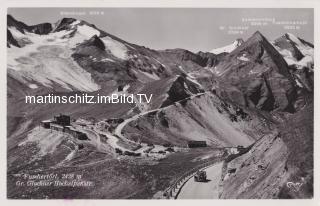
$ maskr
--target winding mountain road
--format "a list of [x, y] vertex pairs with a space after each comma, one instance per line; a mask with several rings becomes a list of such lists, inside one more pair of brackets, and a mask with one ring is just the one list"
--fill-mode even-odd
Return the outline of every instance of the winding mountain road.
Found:
[[188, 180], [181, 189], [181, 190], [177, 198], [178, 199], [218, 199], [219, 191], [218, 193], [218, 188], [221, 177], [222, 167], [223, 163], [222, 162], [212, 165], [206, 169], [205, 170], [207, 174], [207, 182], [195, 182], [193, 177]]
[[[96, 125], [91, 128], [89, 127], [82, 128], [84, 127], [74, 124], [73, 126], [79, 130], [87, 134], [93, 145], [96, 146], [99, 151], [104, 152], [108, 152], [109, 148], [103, 143], [102, 144], [100, 134], [106, 135], [107, 139], [107, 143], [114, 149], [118, 148], [119, 149], [123, 151], [127, 151], [139, 153], [144, 154], [144, 151], [151, 150], [155, 150], [156, 152], [151, 155], [151, 153], [148, 154], [152, 156], [158, 156], [158, 150], [163, 150], [167, 149], [160, 145], [148, 146], [148, 144], [144, 143], [140, 144], [141, 148], [138, 148], [140, 149], [134, 151], [124, 147], [117, 143], [120, 139], [128, 143], [136, 144], [138, 143], [134, 141], [126, 138], [122, 133], [123, 128], [129, 123], [141, 117], [150, 113], [159, 111], [165, 108], [166, 107], [162, 108], [159, 108], [142, 112], [133, 116], [130, 118], [126, 119], [116, 127], [113, 133], [107, 131], [103, 131], [99, 129]], [[188, 97], [191, 99], [199, 95], [203, 94], [204, 93], [199, 93]]]

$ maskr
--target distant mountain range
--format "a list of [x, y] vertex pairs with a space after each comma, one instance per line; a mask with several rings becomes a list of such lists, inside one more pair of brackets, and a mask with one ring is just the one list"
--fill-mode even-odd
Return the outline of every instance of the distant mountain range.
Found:
[[[157, 51], [129, 43], [103, 31], [84, 21], [69, 18], [65, 18], [59, 21], [54, 24], [46, 23], [30, 26], [14, 19], [12, 16], [8, 15], [8, 26], [7, 30], [8, 36], [8, 72], [11, 77], [26, 86], [26, 88], [36, 89], [40, 87], [54, 88], [57, 90], [66, 90], [95, 91], [102, 87], [101, 82], [114, 80], [121, 84], [133, 81], [148, 82], [178, 74], [197, 73], [204, 68], [213, 68], [218, 65], [227, 54], [230, 53], [244, 43], [243, 39], [238, 39], [230, 45], [207, 52], [193, 53], [187, 50], [181, 49], [173, 49]], [[313, 45], [290, 34], [286, 34], [274, 41], [273, 45], [281, 54], [289, 65], [295, 65], [298, 69], [313, 63]], [[37, 75], [34, 71], [33, 59], [39, 59], [42, 54], [50, 52], [52, 57], [41, 63], [37, 62]], [[54, 52], [57, 50], [65, 55], [57, 56]], [[246, 60], [245, 56], [237, 59]], [[79, 86], [78, 81], [85, 82]], [[46, 52], [37, 52], [39, 49]], [[55, 64], [57, 59], [59, 59], [59, 63]], [[55, 47], [54, 51], [50, 50]], [[73, 57], [68, 59], [68, 56]]]
[[[54, 24], [45, 23], [33, 26], [28, 26], [23, 23], [16, 20], [11, 16], [8, 16], [8, 40], [7, 44], [8, 48], [8, 72], [10, 76], [22, 83], [28, 88], [35, 89], [41, 87], [54, 88], [54, 90], [69, 90], [92, 91], [97, 90], [102, 86], [103, 82], [110, 81], [117, 81], [118, 84], [125, 84], [133, 81], [148, 82], [178, 74], [186, 73], [199, 70], [207, 66], [211, 67], [219, 61], [215, 54], [203, 53], [195, 54], [189, 51], [182, 49], [174, 49], [158, 51], [129, 43], [103, 31], [84, 21], [65, 18]], [[36, 75], [34, 71], [35, 66], [32, 60], [37, 59], [44, 53], [51, 53], [50, 57], [40, 63], [36, 60], [38, 68]], [[66, 75], [66, 73], [73, 71], [72, 75]], [[77, 85], [80, 80], [85, 83]], [[39, 47], [43, 52], [38, 52]]]
[[[289, 33], [287, 33], [282, 36], [271, 42], [270, 42], [278, 51], [278, 52], [282, 54], [288, 65], [308, 66], [306, 65], [309, 64], [313, 64], [313, 52], [314, 48], [313, 44], [310, 43]], [[244, 43], [243, 39], [236, 39], [232, 44], [219, 48], [214, 49], [209, 52], [216, 54], [226, 53], [230, 53], [238, 47], [243, 43]]]

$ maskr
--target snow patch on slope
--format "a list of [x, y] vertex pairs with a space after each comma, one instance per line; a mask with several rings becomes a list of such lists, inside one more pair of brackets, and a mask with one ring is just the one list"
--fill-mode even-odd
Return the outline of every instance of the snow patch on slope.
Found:
[[249, 61], [249, 59], [247, 58], [245, 54], [244, 54], [241, 56], [236, 58], [242, 61]]
[[70, 38], [64, 38], [74, 31], [62, 31], [51, 33], [47, 35], [39, 35], [32, 33], [26, 32], [23, 34], [14, 28], [9, 28], [13, 36], [18, 40], [23, 40], [31, 43], [25, 45], [23, 48], [13, 47], [7, 49], [8, 56], [7, 63], [8, 73], [21, 82], [28, 85], [30, 88], [35, 89], [34, 85], [30, 87], [31, 82], [51, 88], [56, 84], [68, 90], [91, 91], [97, 91], [100, 87], [93, 80], [90, 73], [81, 68], [71, 57], [72, 49], [79, 43], [90, 38], [92, 34], [95, 35], [98, 31], [94, 29], [89, 30], [88, 27], [78, 26], [81, 30], [77, 30], [74, 36]]
[[29, 88], [33, 89], [37, 89], [39, 87], [35, 84], [29, 84]]
[[291, 40], [299, 50], [304, 56], [300, 61], [296, 60], [292, 53], [287, 49], [282, 49], [275, 45], [274, 42], [271, 42], [273, 45], [284, 58], [288, 65], [297, 65], [298, 67], [296, 68], [301, 69], [304, 67], [309, 67], [310, 64], [313, 64], [314, 60], [314, 48], [310, 47], [309, 45], [305, 44], [301, 41], [294, 35], [290, 33], [286, 33], [288, 39], [286, 40], [289, 41]]
[[104, 37], [100, 40], [102, 40], [107, 50], [111, 52], [111, 54], [120, 59], [128, 59], [127, 51], [128, 51], [126, 46], [120, 42], [115, 40], [110, 37]]
[[87, 25], [78, 25], [77, 28], [77, 32], [80, 32], [78, 33], [84, 36], [91, 37], [95, 35], [99, 36], [100, 35], [100, 31], [97, 30]]
[[[62, 56], [70, 56], [71, 54], [66, 48], [59, 46], [43, 46], [38, 48], [38, 51], [23, 57], [17, 58], [16, 61], [21, 63], [16, 65], [12, 68], [9, 68], [8, 73], [14, 77], [18, 77], [23, 79], [27, 82], [32, 81], [47, 87], [53, 88], [54, 84], [55, 83], [68, 90], [72, 90], [74, 89], [81, 91], [94, 91], [99, 89], [99, 86], [95, 83], [91, 77], [91, 74], [86, 71], [79, 66], [70, 58], [65, 58]], [[19, 72], [13, 72], [12, 70], [16, 70]], [[60, 54], [65, 53], [62, 55]]]
[[218, 54], [223, 53], [229, 53], [236, 49], [238, 47], [243, 43], [243, 40], [242, 39], [238, 39], [236, 40], [231, 44], [220, 48], [217, 48], [210, 51], [210, 53]]
[[307, 45], [302, 42], [294, 35], [290, 33], [287, 33], [287, 34], [289, 37], [296, 45], [302, 54], [306, 56], [313, 56], [314, 54], [314, 49], [311, 47]]
[[71, 28], [73, 28], [77, 25], [81, 23], [81, 21], [79, 20], [77, 20], [75, 21], [70, 24]]

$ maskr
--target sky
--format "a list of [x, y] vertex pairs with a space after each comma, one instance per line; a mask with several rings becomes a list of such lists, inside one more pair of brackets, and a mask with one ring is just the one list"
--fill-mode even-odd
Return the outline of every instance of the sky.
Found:
[[260, 8], [262, 9], [230, 8], [9, 8], [8, 13], [18, 20], [30, 25], [32, 25], [46, 22], [53, 23], [64, 17], [70, 17], [83, 20], [96, 25], [99, 28], [128, 42], [148, 47], [154, 49], [162, 49], [183, 48], [194, 52], [201, 51], [207, 51], [227, 45], [231, 43], [238, 38], [242, 38], [245, 40], [251, 36], [255, 31], [259, 30], [267, 39], [272, 40], [286, 33], [291, 33], [307, 41], [313, 43], [314, 31], [313, 9], [272, 9]]

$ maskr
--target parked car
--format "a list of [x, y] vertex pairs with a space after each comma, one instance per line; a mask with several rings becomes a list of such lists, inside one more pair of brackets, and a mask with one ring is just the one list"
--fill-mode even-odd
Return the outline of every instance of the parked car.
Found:
[[207, 180], [207, 176], [205, 171], [197, 171], [197, 172], [194, 177], [194, 181], [197, 182], [205, 182]]

